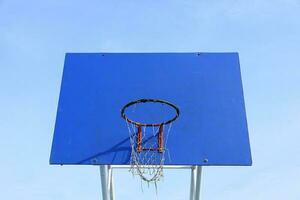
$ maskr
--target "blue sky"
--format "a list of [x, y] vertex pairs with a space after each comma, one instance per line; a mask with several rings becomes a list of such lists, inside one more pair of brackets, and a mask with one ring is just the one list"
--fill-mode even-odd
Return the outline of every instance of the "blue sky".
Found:
[[[184, 0], [147, 1], [139, 0], [118, 1], [112, 0], [92, 1], [32, 1], [0, 0], [0, 132], [1, 136], [0, 145], [1, 166], [0, 199], [22, 199], [26, 200], [55, 199], [100, 199], [100, 181], [98, 168], [93, 166], [52, 166], [48, 165], [65, 52], [188, 52], [192, 51], [213, 52], [239, 51], [253, 159], [253, 167], [206, 167], [203, 171], [202, 190], [201, 199], [212, 200], [219, 199], [228, 200], [239, 199], [248, 200], [283, 199], [300, 200], [300, 133], [300, 10], [300, 0], [258, 0], [246, 1], [238, 0], [200, 1]], [[158, 198], [176, 200], [187, 199], [189, 190], [189, 171], [167, 171], [165, 180], [160, 186]], [[139, 179], [133, 179], [127, 171], [117, 171], [115, 177], [117, 199], [155, 199], [154, 188], [143, 187], [145, 192], [141, 192]]]

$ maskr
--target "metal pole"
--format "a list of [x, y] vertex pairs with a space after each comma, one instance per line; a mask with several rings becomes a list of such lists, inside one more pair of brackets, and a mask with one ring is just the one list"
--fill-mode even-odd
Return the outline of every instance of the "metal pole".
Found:
[[[191, 169], [191, 166], [189, 165], [164, 165], [163, 168], [166, 169]], [[130, 169], [131, 167], [131, 165], [112, 165], [110, 166], [114, 169]]]
[[[164, 166], [164, 169], [191, 169], [191, 177], [190, 196], [190, 200], [200, 200], [200, 192], [201, 180], [202, 170], [202, 166], [198, 166], [180, 165], [168, 165]], [[109, 200], [108, 195], [110, 195], [110, 200], [114, 200], [113, 178], [112, 173], [112, 169], [130, 169], [131, 165], [110, 165], [108, 169], [108, 180], [107, 184], [104, 184], [105, 185], [106, 189], [105, 188], [103, 189], [103, 183], [102, 187], [102, 190], [103, 200]], [[102, 175], [101, 177], [101, 181], [103, 182], [102, 179]], [[102, 165], [100, 168], [101, 169]]]
[[114, 197], [114, 193], [113, 178], [113, 170], [110, 164], [108, 167], [108, 181], [109, 179], [108, 184], [109, 192], [110, 200], [114, 200], [115, 199]]
[[195, 173], [196, 169], [195, 166], [192, 166], [191, 169], [191, 176], [190, 191], [190, 200], [195, 200]]
[[201, 182], [202, 170], [202, 166], [197, 166], [196, 169], [196, 187], [195, 200], [200, 200], [200, 194]]
[[105, 200], [109, 200], [108, 197], [107, 176], [107, 165], [101, 165], [100, 168], [101, 185], [102, 187], [102, 199]]

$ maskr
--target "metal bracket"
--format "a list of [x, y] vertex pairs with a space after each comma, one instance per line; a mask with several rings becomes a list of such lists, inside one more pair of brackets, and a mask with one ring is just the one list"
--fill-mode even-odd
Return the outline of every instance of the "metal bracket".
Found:
[[[100, 168], [100, 172], [102, 191], [102, 199], [105, 200], [115, 200], [114, 192], [113, 175], [113, 169], [129, 169], [132, 167], [128, 165], [121, 165], [123, 166], [117, 165], [101, 165]], [[191, 169], [191, 173], [190, 194], [190, 200], [200, 200], [200, 192], [201, 182], [202, 170], [202, 166], [187, 166], [183, 165], [173, 166], [166, 165], [165, 167], [164, 165], [164, 169]]]

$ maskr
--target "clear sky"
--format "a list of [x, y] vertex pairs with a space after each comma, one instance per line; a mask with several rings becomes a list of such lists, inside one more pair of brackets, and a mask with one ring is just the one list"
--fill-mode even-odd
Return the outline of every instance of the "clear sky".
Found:
[[[112, 0], [70, 1], [72, 0], [32, 1], [0, 0], [0, 155], [1, 159], [0, 182], [0, 199], [48, 200], [59, 199], [69, 200], [90, 199], [101, 199], [99, 171], [96, 166], [48, 166], [65, 52], [188, 52], [192, 51], [211, 52], [239, 52], [240, 58], [253, 159], [253, 167], [207, 167], [203, 169], [202, 190], [201, 198], [207, 200], [254, 200], [278, 199], [300, 200], [300, 34], [300, 0], [253, 0], [249, 1], [235, 0], [167, 0], [163, 1], [135, 0], [120, 1]], [[180, 200], [188, 198], [189, 188], [189, 171], [167, 171], [165, 181], [159, 185], [158, 199]], [[142, 199], [149, 200], [155, 199], [154, 188], [147, 189], [146, 184], [142, 193], [139, 179], [133, 179], [126, 170], [115, 173], [116, 197], [123, 200]]]

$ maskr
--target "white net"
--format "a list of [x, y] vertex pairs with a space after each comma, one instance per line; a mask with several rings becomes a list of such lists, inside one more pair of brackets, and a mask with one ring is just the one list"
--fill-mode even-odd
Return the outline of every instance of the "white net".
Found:
[[162, 130], [165, 130], [161, 133], [163, 138], [163, 145], [161, 151], [159, 151], [159, 144], [158, 140], [160, 127], [156, 126], [144, 126], [140, 127], [141, 129], [141, 144], [142, 150], [138, 150], [138, 128], [137, 126], [126, 121], [131, 145], [131, 158], [130, 162], [131, 166], [130, 172], [131, 171], [133, 175], [137, 175], [141, 177], [141, 179], [149, 183], [154, 182], [155, 184], [163, 178], [163, 167], [166, 158], [165, 156], [166, 152], [169, 160], [170, 158], [171, 160], [169, 152], [167, 148], [167, 145], [169, 134], [173, 123], [166, 125], [162, 125]]

